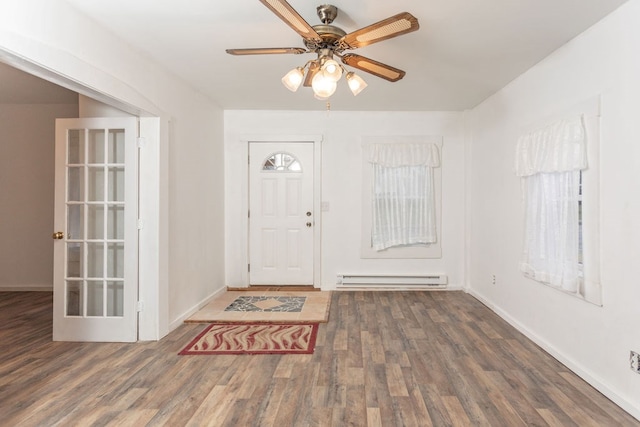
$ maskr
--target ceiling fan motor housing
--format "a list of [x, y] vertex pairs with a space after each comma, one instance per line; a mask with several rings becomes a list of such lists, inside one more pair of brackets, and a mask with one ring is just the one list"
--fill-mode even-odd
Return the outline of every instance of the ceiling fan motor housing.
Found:
[[318, 49], [322, 49], [331, 48], [332, 50], [338, 45], [335, 43], [347, 34], [345, 31], [338, 27], [331, 24], [338, 14], [338, 8], [332, 5], [325, 4], [317, 7], [317, 14], [323, 24], [312, 26], [313, 30], [322, 38], [322, 42], [318, 43], [311, 40], [305, 40], [305, 46], [310, 50], [315, 51]]
[[331, 24], [337, 16], [338, 12], [338, 8], [332, 5], [324, 4], [326, 5], [321, 5], [317, 7], [317, 14], [323, 24]]
[[347, 34], [346, 32], [340, 28], [332, 25], [316, 25], [312, 27], [316, 32], [322, 39], [324, 44], [329, 45], [334, 45], [336, 41], [337, 41]]

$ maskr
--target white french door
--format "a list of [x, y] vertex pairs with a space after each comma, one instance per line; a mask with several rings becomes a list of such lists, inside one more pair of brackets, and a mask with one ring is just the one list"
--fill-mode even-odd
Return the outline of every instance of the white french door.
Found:
[[138, 177], [137, 118], [56, 119], [55, 164], [54, 265], [54, 297], [53, 340], [60, 341], [132, 342], [137, 340], [137, 300], [138, 234], [137, 225], [138, 203]]
[[261, 284], [278, 285], [312, 285], [314, 281], [313, 253], [314, 245], [314, 228], [315, 224], [313, 208], [314, 198], [314, 147], [312, 143], [276, 143], [256, 142], [249, 144], [249, 210], [249, 283], [255, 285]]

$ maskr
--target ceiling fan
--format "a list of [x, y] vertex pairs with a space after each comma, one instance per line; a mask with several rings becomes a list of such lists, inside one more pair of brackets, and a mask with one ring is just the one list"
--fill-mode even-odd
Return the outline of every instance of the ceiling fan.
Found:
[[343, 53], [347, 50], [352, 50], [418, 30], [419, 28], [418, 20], [408, 12], [403, 12], [350, 33], [346, 32], [337, 26], [331, 25], [338, 13], [338, 8], [328, 4], [317, 6], [317, 13], [322, 24], [310, 26], [286, 0], [259, 0], [302, 37], [306, 49], [297, 47], [267, 48], [227, 49], [227, 53], [234, 55], [290, 54], [317, 53], [317, 58], [309, 61], [302, 67], [298, 67], [292, 70], [283, 77], [282, 82], [289, 90], [296, 91], [304, 80], [304, 86], [312, 86], [316, 98], [326, 100], [335, 92], [337, 82], [345, 71], [345, 77], [353, 94], [357, 96], [367, 85], [363, 79], [346, 69], [335, 60], [334, 56], [339, 58], [344, 64], [392, 82], [396, 82], [404, 77], [405, 72], [389, 65], [352, 53]]

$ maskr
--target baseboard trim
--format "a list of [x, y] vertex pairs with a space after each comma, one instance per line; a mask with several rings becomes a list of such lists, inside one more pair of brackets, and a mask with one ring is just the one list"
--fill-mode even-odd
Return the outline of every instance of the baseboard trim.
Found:
[[53, 285], [33, 285], [11, 286], [6, 286], [0, 285], [0, 292], [53, 292]]
[[581, 378], [592, 386], [605, 396], [632, 416], [640, 421], [640, 408], [619, 395], [608, 387], [605, 383], [592, 375], [581, 365], [561, 352], [541, 337], [530, 330], [503, 310], [493, 304], [481, 294], [471, 289], [464, 289], [467, 293], [475, 298], [527, 337]]
[[185, 320], [195, 313], [207, 304], [216, 297], [223, 293], [227, 291], [227, 287], [222, 287], [215, 291], [210, 295], [200, 302], [192, 307], [188, 310], [182, 314], [176, 319], [169, 324], [169, 332], [174, 330], [183, 324]]

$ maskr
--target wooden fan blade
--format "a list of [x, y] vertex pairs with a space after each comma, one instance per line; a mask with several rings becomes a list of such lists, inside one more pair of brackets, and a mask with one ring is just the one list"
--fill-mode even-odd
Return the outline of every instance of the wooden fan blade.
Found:
[[310, 87], [312, 83], [312, 80], [315, 75], [320, 69], [319, 63], [314, 61], [309, 64], [309, 65], [307, 73], [305, 79], [303, 83], [303, 86], [308, 87]]
[[342, 56], [342, 62], [352, 67], [356, 68], [374, 75], [392, 82], [396, 82], [404, 77], [406, 73], [399, 69], [359, 55], [353, 54], [346, 54]]
[[338, 43], [343, 43], [349, 46], [349, 48], [353, 49], [369, 45], [381, 41], [415, 31], [419, 29], [419, 24], [417, 18], [407, 12], [404, 12], [391, 17], [343, 36]]
[[260, 0], [260, 2], [267, 6], [270, 10], [284, 21], [288, 25], [305, 39], [313, 40], [319, 42], [323, 41], [318, 34], [290, 5], [286, 0]]
[[233, 55], [249, 55], [272, 54], [301, 54], [306, 53], [306, 49], [302, 48], [248, 48], [244, 49], [226, 49], [226, 53]]

